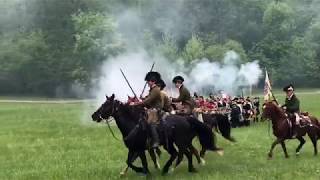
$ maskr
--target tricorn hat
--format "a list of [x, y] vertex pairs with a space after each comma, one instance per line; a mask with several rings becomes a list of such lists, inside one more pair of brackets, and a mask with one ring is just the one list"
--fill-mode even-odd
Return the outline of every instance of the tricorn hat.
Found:
[[161, 79], [161, 75], [157, 72], [151, 71], [152, 72], [148, 72], [145, 77], [145, 81], [152, 81], [157, 82]]
[[287, 92], [290, 91], [294, 91], [294, 88], [292, 84], [289, 84], [289, 85], [283, 88], [283, 91]]
[[181, 82], [184, 82], [184, 78], [181, 76], [175, 76], [172, 81], [174, 83], [179, 82], [183, 83]]
[[165, 82], [161, 79], [157, 82], [157, 84], [160, 88], [160, 90], [163, 90], [166, 86]]

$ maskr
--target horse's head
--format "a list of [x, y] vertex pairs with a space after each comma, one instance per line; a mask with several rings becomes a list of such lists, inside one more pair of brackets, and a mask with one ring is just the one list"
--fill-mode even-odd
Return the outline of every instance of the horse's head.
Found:
[[114, 99], [115, 97], [115, 95], [113, 93], [111, 97], [106, 96], [106, 100], [92, 115], [92, 117], [93, 121], [100, 122], [104, 119], [108, 119], [111, 115], [112, 117], [117, 107], [119, 102]]
[[276, 116], [281, 118], [284, 117], [285, 117], [285, 115], [281, 108], [279, 107], [278, 106], [274, 101], [271, 101], [264, 103], [262, 107], [263, 111], [262, 113], [262, 117], [268, 119], [272, 119], [272, 117]]

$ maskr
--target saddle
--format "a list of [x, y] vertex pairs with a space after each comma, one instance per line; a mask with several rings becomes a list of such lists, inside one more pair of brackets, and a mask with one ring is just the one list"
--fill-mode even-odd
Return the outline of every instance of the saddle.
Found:
[[301, 128], [307, 126], [311, 124], [311, 120], [309, 116], [308, 117], [309, 113], [307, 112], [303, 112], [299, 114], [299, 123], [297, 126], [295, 122], [296, 121], [295, 116], [294, 114], [287, 114], [288, 118], [287, 120], [289, 124], [290, 128], [290, 136], [295, 137], [297, 133], [297, 131], [296, 133], [297, 128]]
[[299, 114], [300, 121], [300, 125], [304, 126], [309, 125], [311, 124], [311, 120], [309, 116], [309, 113], [307, 112], [303, 112]]

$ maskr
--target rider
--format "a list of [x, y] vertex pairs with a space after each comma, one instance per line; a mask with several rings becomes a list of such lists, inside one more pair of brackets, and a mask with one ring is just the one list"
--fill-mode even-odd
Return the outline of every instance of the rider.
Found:
[[146, 107], [148, 110], [148, 118], [147, 123], [149, 124], [149, 128], [151, 133], [152, 143], [152, 148], [157, 148], [159, 145], [159, 136], [156, 128], [159, 121], [159, 117], [157, 117], [157, 113], [161, 108], [161, 95], [160, 88], [157, 84], [161, 79], [161, 75], [157, 72], [148, 72], [145, 78], [145, 82], [146, 80], [150, 88], [148, 96], [140, 102], [136, 102], [129, 104], [132, 105], [136, 105]]
[[168, 96], [164, 90], [164, 89], [166, 86], [165, 82], [161, 79], [160, 80], [157, 85], [160, 87], [161, 103], [161, 109], [166, 112], [171, 112], [171, 104], [170, 100]]
[[300, 103], [298, 99], [294, 93], [294, 88], [292, 84], [289, 85], [283, 88], [283, 92], [284, 91], [286, 92], [286, 96], [285, 103], [282, 107], [284, 108], [289, 115], [292, 115], [292, 113], [295, 117], [295, 123], [296, 125], [300, 125], [300, 121], [299, 114], [298, 114], [300, 111]]
[[183, 106], [182, 113], [183, 111], [183, 114], [191, 115], [194, 107], [194, 103], [191, 97], [189, 90], [183, 85], [184, 79], [182, 76], [175, 76], [172, 81], [179, 90], [179, 94], [178, 98], [172, 98], [172, 102], [181, 102]]

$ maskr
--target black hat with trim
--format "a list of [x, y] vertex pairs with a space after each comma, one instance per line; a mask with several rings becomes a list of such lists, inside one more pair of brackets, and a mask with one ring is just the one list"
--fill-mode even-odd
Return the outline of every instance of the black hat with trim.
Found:
[[283, 91], [287, 92], [290, 91], [294, 91], [294, 88], [292, 84], [289, 84], [289, 85], [283, 88]]
[[172, 81], [174, 83], [180, 82], [180, 83], [184, 82], [184, 78], [181, 76], [175, 76]]
[[163, 90], [166, 86], [165, 82], [161, 79], [160, 79], [157, 84], [160, 88], [160, 90]]
[[161, 77], [160, 73], [151, 71], [152, 72], [148, 72], [145, 77], [145, 81], [150, 81], [159, 82], [161, 78]]

